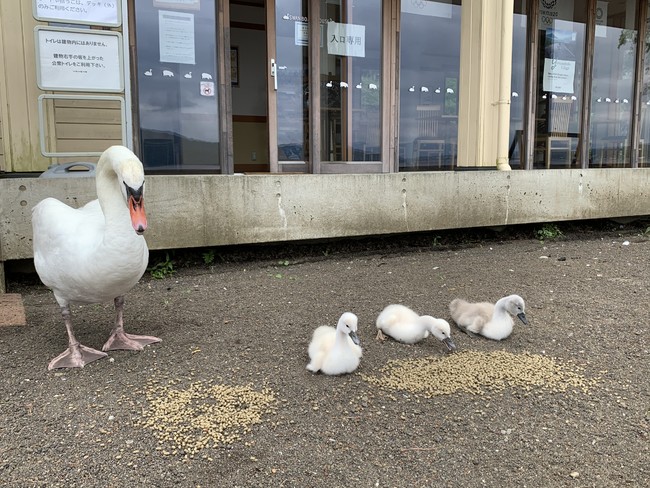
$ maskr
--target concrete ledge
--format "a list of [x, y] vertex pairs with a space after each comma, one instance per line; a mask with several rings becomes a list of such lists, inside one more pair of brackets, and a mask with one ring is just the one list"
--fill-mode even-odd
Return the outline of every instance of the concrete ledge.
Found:
[[[553, 221], [640, 216], [650, 214], [650, 169], [568, 169], [564, 170], [501, 171], [415, 172], [392, 174], [326, 175], [235, 175], [147, 176], [146, 204], [150, 227], [145, 235], [151, 249], [168, 249], [382, 234]], [[94, 178], [45, 179], [31, 178], [0, 179], [0, 261], [31, 258], [31, 208], [44, 197], [53, 196], [73, 206], [81, 206], [95, 197]]]

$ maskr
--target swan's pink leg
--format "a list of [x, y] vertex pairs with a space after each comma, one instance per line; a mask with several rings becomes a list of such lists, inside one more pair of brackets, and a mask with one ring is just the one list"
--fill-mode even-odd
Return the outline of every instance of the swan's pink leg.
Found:
[[116, 312], [116, 319], [114, 327], [109, 338], [102, 348], [103, 351], [116, 350], [142, 350], [145, 345], [160, 342], [161, 339], [151, 336], [145, 336], [129, 334], [124, 331], [123, 324], [123, 319], [124, 297], [119, 295], [114, 301]]
[[61, 307], [61, 311], [67, 330], [69, 341], [69, 348], [51, 361], [48, 366], [49, 370], [60, 368], [65, 368], [82, 367], [86, 364], [93, 361], [107, 356], [106, 353], [81, 345], [76, 339], [73, 332], [73, 328], [71, 322], [71, 313], [68, 305]]

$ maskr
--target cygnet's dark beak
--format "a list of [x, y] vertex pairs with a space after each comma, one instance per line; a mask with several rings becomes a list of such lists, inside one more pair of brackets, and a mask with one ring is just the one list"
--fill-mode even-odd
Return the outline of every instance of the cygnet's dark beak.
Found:
[[523, 324], [528, 325], [528, 322], [524, 312], [520, 312], [522, 313], [517, 314], [517, 316], [521, 321]]
[[360, 341], [358, 336], [355, 331], [350, 331], [349, 336], [356, 345], [360, 345]]
[[451, 338], [444, 338], [442, 342], [447, 346], [448, 350], [452, 352], [456, 350], [457, 349], [455, 344], [452, 340]]

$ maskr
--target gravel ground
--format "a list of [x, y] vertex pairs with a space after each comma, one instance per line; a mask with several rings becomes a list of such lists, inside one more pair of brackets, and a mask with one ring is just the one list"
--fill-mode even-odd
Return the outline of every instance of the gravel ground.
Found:
[[[218, 263], [183, 265], [178, 255], [174, 275], [158, 280], [146, 275], [127, 297], [125, 317], [126, 331], [159, 336], [163, 341], [139, 353], [118, 351], [81, 369], [47, 372], [48, 361], [66, 348], [65, 330], [52, 294], [31, 277], [10, 275], [9, 292], [23, 294], [28, 326], [0, 329], [0, 482], [3, 486], [92, 487], [254, 487], [421, 487], [599, 487], [646, 486], [650, 478], [649, 313], [650, 242], [639, 225], [592, 227], [566, 226], [563, 238], [539, 242], [530, 229], [515, 234], [495, 233], [426, 235], [275, 248], [276, 255], [258, 247], [228, 255], [207, 253]], [[512, 292], [525, 297], [530, 326], [516, 324], [513, 334], [501, 343], [467, 336], [451, 326], [458, 352], [450, 356], [443, 344], [430, 338], [413, 346], [375, 340], [375, 318], [388, 303], [404, 303], [421, 313], [449, 319], [448, 304], [454, 297], [493, 301]], [[359, 315], [359, 335], [364, 352], [359, 369], [351, 375], [331, 378], [306, 371], [308, 342], [315, 326], [334, 324], [344, 310]], [[113, 323], [112, 303], [74, 308], [73, 316], [79, 341], [100, 349]], [[506, 371], [515, 379], [499, 380]]]

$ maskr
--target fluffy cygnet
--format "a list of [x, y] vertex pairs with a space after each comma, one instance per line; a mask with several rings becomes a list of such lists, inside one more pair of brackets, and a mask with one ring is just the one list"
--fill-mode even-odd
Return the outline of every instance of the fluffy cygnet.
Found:
[[379, 315], [376, 322], [376, 326], [378, 330], [377, 339], [385, 340], [384, 334], [389, 336], [398, 341], [410, 344], [414, 344], [431, 335], [444, 343], [450, 351], [456, 350], [456, 346], [451, 339], [450, 334], [450, 325], [446, 320], [435, 318], [429, 315], [425, 315], [421, 316], [406, 306], [399, 304], [393, 304], [387, 306]]
[[358, 317], [350, 312], [346, 312], [341, 315], [336, 328], [328, 326], [321, 326], [315, 329], [308, 350], [310, 361], [306, 368], [314, 373], [320, 371], [327, 375], [338, 375], [352, 372], [357, 369], [362, 355], [362, 351], [357, 333]]
[[518, 317], [523, 324], [529, 324], [525, 315], [525, 302], [519, 295], [510, 295], [500, 299], [494, 304], [486, 302], [470, 303], [461, 299], [454, 299], [449, 306], [451, 316], [460, 329], [468, 333], [479, 334], [494, 340], [502, 340], [511, 334], [513, 327], [512, 315]]

